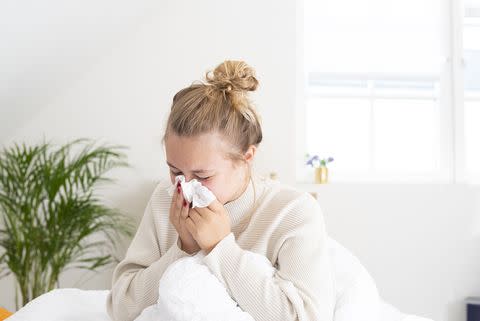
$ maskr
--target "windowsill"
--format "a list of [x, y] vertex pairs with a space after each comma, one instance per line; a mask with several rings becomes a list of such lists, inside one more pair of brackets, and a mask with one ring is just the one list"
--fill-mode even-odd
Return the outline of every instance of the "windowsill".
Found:
[[304, 190], [321, 189], [329, 188], [329, 186], [341, 186], [364, 185], [369, 185], [373, 186], [378, 185], [378, 186], [383, 185], [399, 185], [403, 186], [412, 185], [459, 185], [465, 185], [480, 186], [480, 182], [454, 182], [441, 180], [435, 181], [433, 180], [427, 181], [368, 181], [331, 181], [327, 183], [322, 184], [310, 182], [295, 182], [295, 186]]
[[313, 176], [314, 176], [313, 172], [309, 173], [297, 171], [297, 173], [301, 173], [301, 175], [297, 175], [295, 185], [313, 188], [311, 187], [322, 188], [322, 186], [335, 185], [475, 185], [480, 185], [480, 175], [476, 174], [464, 174], [458, 173], [454, 179], [451, 174], [445, 171], [421, 174], [413, 173], [380, 173], [377, 175], [369, 175], [365, 173], [343, 173], [340, 175], [329, 175], [329, 182], [325, 184], [314, 183]]
[[327, 183], [321, 184], [312, 182], [308, 182], [296, 181], [294, 184], [304, 186], [315, 187], [319, 187], [331, 185], [419, 185], [426, 184], [424, 185], [433, 184], [446, 184], [444, 185], [453, 184], [463, 184], [460, 182], [453, 182], [441, 180], [435, 181], [437, 180], [423, 181], [400, 181], [388, 180], [390, 181], [384, 180], [354, 180], [350, 181], [344, 180], [346, 181], [330, 181]]
[[314, 198], [319, 199], [319, 196], [323, 193], [343, 193], [347, 191], [357, 191], [367, 193], [375, 193], [383, 191], [388, 193], [393, 192], [397, 193], [404, 191], [417, 191], [421, 192], [427, 190], [459, 189], [478, 190], [480, 193], [480, 183], [466, 183], [460, 182], [456, 183], [448, 182], [393, 182], [379, 181], [375, 182], [369, 181], [361, 181], [349, 182], [345, 181], [343, 182], [331, 182], [323, 184], [300, 182], [295, 183], [294, 186], [298, 190], [310, 193]]

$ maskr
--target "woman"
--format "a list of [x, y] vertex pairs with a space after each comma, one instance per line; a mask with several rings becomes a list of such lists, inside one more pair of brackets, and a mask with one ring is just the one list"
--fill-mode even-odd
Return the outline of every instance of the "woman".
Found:
[[[114, 270], [112, 288], [107, 300], [107, 311], [114, 321], [134, 320], [145, 308], [157, 302], [159, 280], [167, 267], [177, 259], [194, 254], [201, 250], [205, 251], [203, 262], [224, 285], [230, 295], [244, 311], [249, 313], [255, 320], [282, 321], [295, 320], [332, 321], [335, 302], [334, 282], [326, 244], [327, 240], [322, 213], [318, 204], [308, 193], [300, 192], [276, 182], [253, 175], [251, 170], [256, 150], [262, 139], [259, 117], [247, 96], [248, 91], [254, 91], [258, 85], [253, 69], [241, 61], [225, 61], [206, 77], [206, 83], [194, 84], [179, 91], [174, 97], [164, 137], [167, 163], [170, 168], [170, 177], [173, 185], [176, 175], [184, 175], [187, 181], [196, 178], [218, 198], [206, 208], [192, 208], [184, 199], [179, 186], [172, 198], [166, 190], [167, 186], [158, 185], [148, 204], [138, 230], [123, 259]], [[274, 275], [249, 259], [249, 251], [264, 255], [275, 270]]]

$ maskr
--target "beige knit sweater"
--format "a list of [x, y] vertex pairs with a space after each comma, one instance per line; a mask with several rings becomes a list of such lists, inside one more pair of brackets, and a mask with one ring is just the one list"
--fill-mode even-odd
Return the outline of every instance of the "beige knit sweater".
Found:
[[[235, 200], [224, 205], [231, 217], [232, 232], [226, 237], [204, 258], [204, 262], [224, 285], [230, 295], [244, 311], [248, 312], [255, 320], [276, 321], [305, 320], [314, 321], [333, 321], [335, 298], [333, 273], [326, 246], [326, 234], [323, 216], [319, 205], [310, 194], [298, 191], [275, 181], [258, 177], [253, 177], [243, 194]], [[125, 257], [117, 266], [114, 271], [111, 290], [106, 302], [109, 315], [115, 321], [125, 321], [134, 320], [146, 307], [156, 303], [158, 296], [158, 285], [163, 273], [172, 262], [189, 254], [180, 249], [178, 234], [169, 221], [169, 210], [171, 199], [166, 190], [167, 184], [159, 184], [154, 191], [147, 206], [139, 227], [128, 249]], [[268, 270], [248, 260], [247, 251], [263, 254], [276, 270], [272, 278]]]

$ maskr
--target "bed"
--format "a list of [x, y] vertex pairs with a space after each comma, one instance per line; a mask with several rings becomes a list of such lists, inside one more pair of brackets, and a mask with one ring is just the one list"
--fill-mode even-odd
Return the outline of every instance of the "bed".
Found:
[[[356, 257], [344, 247], [333, 239], [328, 238], [328, 248], [332, 264], [336, 286], [336, 304], [334, 321], [371, 321], [377, 319], [381, 321], [432, 321], [431, 319], [402, 313], [396, 308], [381, 298], [372, 277]], [[106, 300], [109, 290], [85, 290], [74, 288], [62, 288], [53, 290], [33, 300], [6, 320], [11, 321], [81, 321], [85, 320], [94, 321], [111, 321], [106, 311]], [[379, 307], [378, 311], [373, 311], [372, 307]]]
[[[84, 290], [73, 288], [65, 288], [63, 289], [55, 289], [43, 295], [32, 301], [6, 320], [11, 321], [82, 321], [86, 320], [93, 321], [111, 321], [105, 309], [105, 301], [109, 290]], [[431, 321], [430, 319], [404, 314], [394, 307], [386, 302], [382, 301], [379, 321]]]

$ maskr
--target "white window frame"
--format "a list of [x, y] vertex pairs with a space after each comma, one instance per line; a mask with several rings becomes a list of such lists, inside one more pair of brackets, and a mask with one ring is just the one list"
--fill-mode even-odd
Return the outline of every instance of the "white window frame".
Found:
[[[453, 80], [455, 112], [456, 140], [455, 142], [457, 151], [456, 155], [457, 159], [457, 182], [469, 184], [480, 184], [480, 173], [476, 173], [468, 172], [466, 165], [466, 152], [464, 132], [465, 128], [465, 111], [464, 104], [466, 100], [464, 84], [464, 75], [465, 61], [463, 55], [464, 51], [463, 38], [463, 21], [465, 14], [464, 2], [461, 0], [458, 1], [452, 0], [452, 30], [457, 30], [453, 33], [452, 40], [453, 45], [452, 48], [453, 63], [452, 64]], [[480, 8], [476, 8], [475, 14], [480, 16]], [[468, 100], [479, 100], [480, 98], [468, 98]]]
[[[356, 182], [367, 183], [380, 182], [403, 183], [480, 183], [480, 177], [472, 177], [471, 173], [466, 173], [465, 160], [463, 76], [463, 20], [464, 10], [463, 1], [449, 0], [448, 5], [450, 9], [443, 31], [447, 36], [445, 43], [448, 55], [445, 60], [439, 76], [440, 85], [439, 122], [441, 139], [444, 144], [440, 154], [441, 169], [437, 175], [421, 177], [361, 177], [341, 178], [335, 182], [358, 183]], [[297, 35], [296, 58], [296, 107], [295, 111], [296, 123], [296, 182], [301, 183], [308, 183], [312, 182], [311, 172], [305, 164], [306, 140], [306, 103], [310, 96], [309, 90], [308, 75], [305, 70], [304, 53], [304, 19], [303, 15], [304, 1], [299, 1], [297, 7], [297, 22], [296, 29]], [[334, 162], [331, 167], [334, 171]]]

